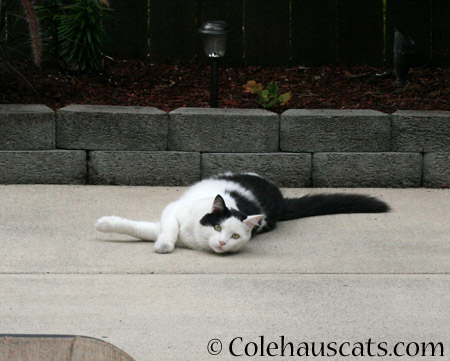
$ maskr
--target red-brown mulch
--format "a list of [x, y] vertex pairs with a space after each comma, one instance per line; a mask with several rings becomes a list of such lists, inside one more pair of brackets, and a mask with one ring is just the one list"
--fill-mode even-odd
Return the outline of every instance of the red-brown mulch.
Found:
[[[450, 69], [413, 68], [410, 72], [407, 86], [403, 88], [396, 88], [394, 78], [375, 79], [371, 76], [384, 70], [368, 67], [343, 68], [334, 66], [316, 67], [253, 67], [240, 68], [222, 68], [220, 76], [220, 106], [227, 108], [256, 108], [255, 95], [244, 93], [242, 86], [251, 79], [266, 85], [271, 81], [277, 81], [281, 92], [292, 91], [292, 97], [286, 106], [273, 109], [278, 112], [291, 108], [374, 109], [389, 113], [402, 109], [429, 110], [450, 110]], [[184, 106], [193, 107], [208, 107], [209, 99], [209, 67], [197, 64], [185, 65], [170, 65], [152, 64], [141, 61], [112, 61], [108, 60], [102, 69], [92, 74], [78, 74], [67, 71], [55, 64], [46, 63], [39, 69], [29, 63], [23, 62], [14, 64], [35, 88], [39, 94], [34, 93], [26, 84], [17, 77], [0, 71], [0, 103], [40, 103], [56, 109], [72, 103], [85, 104], [129, 105], [152, 106], [168, 111]]]

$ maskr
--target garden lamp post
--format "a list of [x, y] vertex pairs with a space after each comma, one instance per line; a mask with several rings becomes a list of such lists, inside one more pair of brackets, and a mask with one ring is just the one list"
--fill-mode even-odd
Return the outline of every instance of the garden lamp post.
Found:
[[230, 26], [224, 21], [215, 20], [217, 21], [208, 21], [203, 24], [198, 31], [203, 35], [203, 47], [206, 55], [211, 61], [211, 75], [210, 98], [210, 108], [218, 108], [218, 75], [219, 59], [225, 56], [227, 35], [231, 30]]
[[406, 79], [411, 65], [412, 58], [415, 52], [415, 41], [409, 36], [404, 34], [396, 28], [394, 34], [394, 71], [397, 78], [397, 86], [405, 87], [406, 83]]

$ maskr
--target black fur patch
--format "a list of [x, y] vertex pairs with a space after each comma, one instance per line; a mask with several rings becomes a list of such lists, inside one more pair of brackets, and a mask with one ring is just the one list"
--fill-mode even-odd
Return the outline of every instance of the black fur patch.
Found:
[[226, 194], [227, 192], [235, 201], [237, 206], [240, 211], [248, 216], [248, 215], [252, 215], [261, 214], [261, 208], [256, 204], [247, 198], [243, 196], [238, 192], [234, 191], [230, 191], [226, 190]]
[[356, 194], [321, 194], [309, 195], [299, 198], [289, 199], [283, 197], [278, 187], [261, 177], [249, 174], [222, 174], [211, 178], [215, 179], [231, 181], [240, 185], [253, 194], [258, 203], [253, 202], [235, 191], [228, 191], [228, 194], [235, 199], [239, 211], [247, 215], [260, 214], [264, 214], [266, 225], [265, 227], [255, 227], [254, 230], [258, 233], [272, 230], [278, 221], [283, 221], [306, 217], [331, 214], [346, 213], [373, 213], [388, 212], [390, 208], [387, 204], [382, 201], [372, 197]]
[[284, 200], [282, 195], [277, 186], [262, 177], [249, 174], [237, 174], [229, 175], [224, 174], [214, 178], [235, 182], [252, 193], [259, 204], [252, 202], [238, 193], [232, 191], [228, 193], [236, 200], [239, 210], [249, 215], [261, 214], [266, 215], [264, 219], [266, 224], [265, 228], [255, 227], [254, 231], [258, 233], [269, 231], [275, 228], [276, 223], [279, 219]]
[[212, 212], [205, 215], [200, 221], [201, 224], [205, 226], [210, 226], [214, 227], [216, 224], [220, 224], [229, 218], [234, 217], [240, 220], [241, 222], [247, 218], [247, 215], [239, 211], [225, 206], [223, 210]]
[[345, 194], [337, 193], [335, 194], [321, 194], [307, 195], [301, 198], [285, 199], [280, 219], [282, 221], [314, 216], [335, 214], [352, 213], [379, 213], [388, 212], [390, 209], [386, 203], [373, 197], [357, 194]]

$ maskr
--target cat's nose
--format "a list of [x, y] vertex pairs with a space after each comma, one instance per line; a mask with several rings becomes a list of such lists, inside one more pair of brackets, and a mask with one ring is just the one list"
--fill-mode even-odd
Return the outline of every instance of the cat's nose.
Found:
[[226, 243], [227, 242], [221, 241], [219, 241], [220, 247], [224, 246]]

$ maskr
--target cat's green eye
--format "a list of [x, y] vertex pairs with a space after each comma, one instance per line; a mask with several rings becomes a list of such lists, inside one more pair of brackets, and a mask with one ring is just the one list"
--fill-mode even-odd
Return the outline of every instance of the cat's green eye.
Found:
[[239, 239], [240, 237], [240, 235], [235, 233], [232, 235], [233, 240], [234, 239]]
[[220, 225], [216, 224], [214, 227], [214, 229], [218, 232], [220, 232], [222, 229]]

